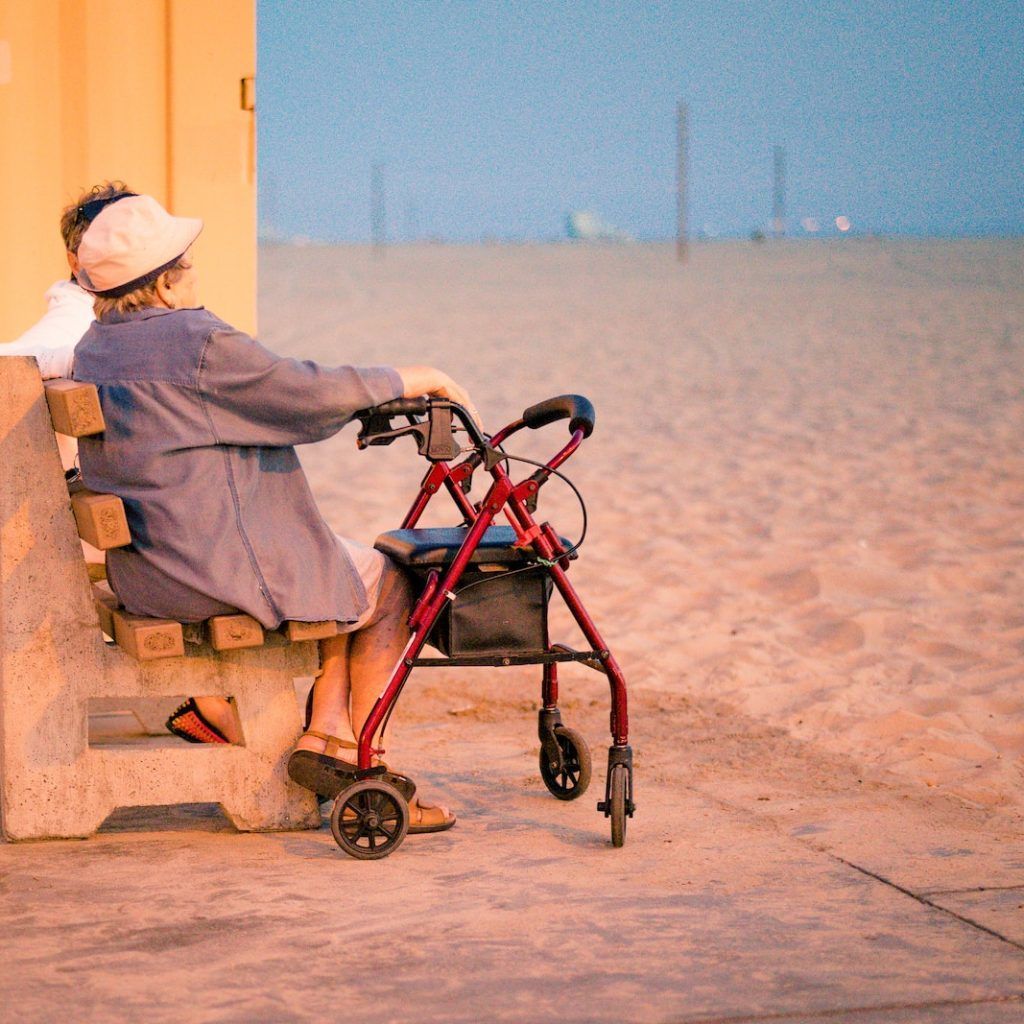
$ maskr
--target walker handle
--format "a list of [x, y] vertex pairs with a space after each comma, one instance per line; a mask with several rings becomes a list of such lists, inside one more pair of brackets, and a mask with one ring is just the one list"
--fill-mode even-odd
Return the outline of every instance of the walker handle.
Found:
[[574, 433], [578, 430], [582, 431], [584, 438], [589, 437], [594, 428], [596, 415], [593, 405], [586, 397], [578, 395], [562, 395], [545, 400], [526, 409], [522, 415], [523, 424], [533, 430], [562, 419], [570, 419], [569, 432]]
[[411, 398], [398, 398], [365, 410], [361, 415], [369, 414], [387, 416], [412, 415], [420, 415], [428, 412], [430, 400], [428, 396], [419, 396]]

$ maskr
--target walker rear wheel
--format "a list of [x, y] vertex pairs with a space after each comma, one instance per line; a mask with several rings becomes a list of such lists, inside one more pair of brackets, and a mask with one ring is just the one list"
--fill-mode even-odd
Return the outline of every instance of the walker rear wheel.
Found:
[[539, 759], [540, 773], [547, 788], [556, 798], [567, 801], [577, 799], [586, 792], [591, 778], [592, 761], [589, 747], [584, 738], [578, 731], [561, 725], [556, 725], [554, 729], [555, 737], [562, 752], [562, 763], [561, 768], [550, 760], [542, 746]]
[[624, 845], [627, 821], [627, 812], [629, 781], [629, 770], [625, 764], [616, 764], [612, 766], [609, 787], [609, 794], [612, 843], [614, 847], [620, 847]]
[[371, 860], [386, 857], [402, 843], [407, 834], [409, 823], [408, 803], [395, 787], [384, 781], [368, 779], [356, 783], [341, 792], [335, 800], [331, 815], [331, 829], [335, 840], [344, 852], [357, 859]]

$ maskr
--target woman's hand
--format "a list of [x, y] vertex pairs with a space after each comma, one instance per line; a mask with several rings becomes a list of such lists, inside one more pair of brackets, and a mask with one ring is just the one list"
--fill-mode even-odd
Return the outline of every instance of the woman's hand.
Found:
[[403, 383], [403, 397], [410, 398], [426, 395], [448, 399], [464, 407], [470, 414], [478, 426], [482, 426], [480, 416], [466, 391], [445, 373], [432, 367], [424, 366], [395, 368]]

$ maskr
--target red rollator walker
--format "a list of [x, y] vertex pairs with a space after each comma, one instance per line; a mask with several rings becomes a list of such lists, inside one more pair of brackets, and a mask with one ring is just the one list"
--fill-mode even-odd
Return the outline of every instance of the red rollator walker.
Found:
[[[592, 432], [596, 416], [589, 400], [568, 394], [536, 404], [496, 434], [486, 437], [463, 406], [444, 399], [398, 399], [362, 412], [358, 447], [386, 445], [407, 434], [417, 439], [419, 453], [432, 463], [400, 529], [380, 535], [374, 546], [402, 567], [422, 588], [410, 616], [411, 637], [391, 677], [374, 706], [359, 736], [357, 780], [336, 797], [331, 816], [331, 829], [340, 848], [357, 859], [379, 859], [392, 853], [405, 839], [409, 822], [408, 804], [400, 792], [383, 778], [385, 768], [372, 766], [373, 757], [384, 752], [372, 744], [383, 733], [398, 698], [414, 668], [448, 666], [505, 666], [531, 664], [543, 665], [542, 706], [539, 713], [540, 773], [549, 791], [560, 800], [575, 800], [585, 793], [591, 778], [591, 753], [581, 733], [562, 724], [558, 703], [558, 663], [577, 662], [607, 675], [611, 692], [610, 746], [604, 799], [596, 806], [611, 822], [612, 845], [623, 846], [627, 820], [634, 814], [632, 749], [628, 744], [627, 697], [623, 674], [566, 575], [579, 546], [562, 539], [548, 523], [534, 520], [539, 491], [553, 474], [570, 483], [558, 470]], [[504, 442], [523, 428], [536, 429], [567, 418], [571, 440], [545, 464], [507, 453]], [[559, 591], [591, 649], [580, 651], [548, 641], [547, 609], [552, 589]], [[415, 527], [428, 503], [444, 487], [463, 518], [460, 526], [424, 529]], [[492, 480], [486, 495], [476, 505], [468, 498], [473, 472], [482, 467]], [[511, 477], [512, 462], [529, 463], [537, 470], [517, 484]], [[441, 656], [422, 656], [426, 644], [436, 647]], [[493, 525], [503, 511], [511, 525]], [[461, 445], [455, 435], [464, 433], [469, 443]]]

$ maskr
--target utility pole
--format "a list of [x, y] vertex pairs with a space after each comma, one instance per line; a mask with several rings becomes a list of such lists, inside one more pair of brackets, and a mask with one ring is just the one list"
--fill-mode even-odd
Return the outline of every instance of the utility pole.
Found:
[[404, 234], [406, 242], [414, 242], [418, 240], [420, 231], [419, 226], [419, 212], [417, 204], [411, 200], [405, 205], [405, 213]]
[[785, 207], [786, 203], [785, 184], [785, 152], [783, 146], [775, 145], [773, 152], [773, 190], [772, 229], [774, 238], [781, 238], [785, 236], [786, 222], [786, 216]]
[[386, 211], [383, 169], [383, 163], [377, 162], [372, 165], [371, 176], [371, 237], [374, 250], [378, 254], [382, 253], [386, 242]]
[[676, 248], [678, 261], [685, 261], [687, 254], [687, 212], [686, 203], [688, 140], [688, 105], [680, 101], [677, 106], [677, 239]]

